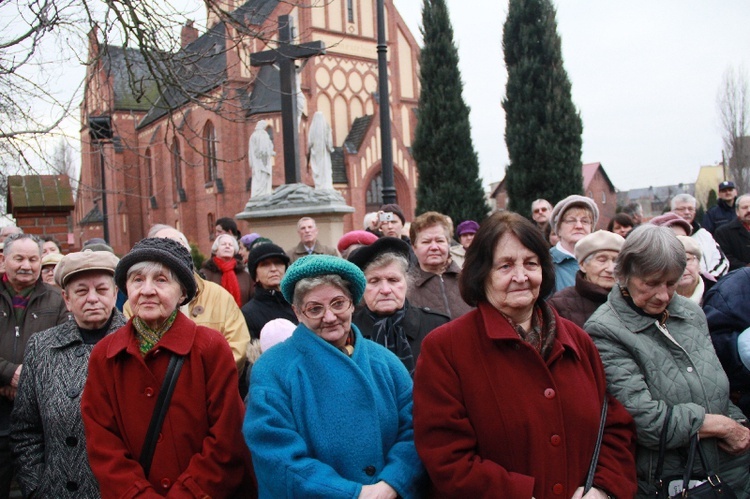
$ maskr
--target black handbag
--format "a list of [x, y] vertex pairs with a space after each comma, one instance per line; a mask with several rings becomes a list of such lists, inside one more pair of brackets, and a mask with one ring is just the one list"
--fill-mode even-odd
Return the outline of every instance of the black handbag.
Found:
[[[696, 498], [694, 499], [709, 498], [737, 499], [735, 493], [727, 483], [722, 481], [709, 465], [697, 434], [692, 436], [685, 470], [682, 477], [671, 477], [666, 479], [662, 477], [666, 446], [668, 424], [672, 414], [672, 407], [668, 407], [660, 438], [659, 454], [655, 474], [656, 492], [655, 497], [661, 499]], [[698, 453], [705, 476], [695, 477], [692, 473], [696, 453]], [[670, 483], [678, 480], [682, 479], [681, 491], [670, 496], [668, 488]], [[698, 480], [704, 482], [692, 488], [688, 488], [691, 480]]]
[[605, 393], [603, 404], [600, 417], [600, 423], [597, 438], [593, 455], [587, 475], [584, 485], [584, 495], [590, 491], [593, 486], [594, 478], [602, 443], [604, 429], [608, 408], [607, 394]]

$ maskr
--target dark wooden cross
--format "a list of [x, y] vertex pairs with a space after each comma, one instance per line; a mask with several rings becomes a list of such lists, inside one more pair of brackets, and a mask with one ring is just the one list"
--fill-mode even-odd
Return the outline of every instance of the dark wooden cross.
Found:
[[287, 15], [278, 17], [278, 48], [251, 54], [250, 61], [252, 66], [259, 66], [279, 64], [280, 79], [283, 152], [284, 152], [285, 183], [289, 184], [300, 182], [299, 148], [299, 141], [297, 125], [297, 101], [295, 95], [297, 91], [296, 78], [297, 78], [295, 61], [325, 54], [325, 44], [321, 41], [316, 41], [304, 43], [297, 45], [293, 45], [293, 18]]

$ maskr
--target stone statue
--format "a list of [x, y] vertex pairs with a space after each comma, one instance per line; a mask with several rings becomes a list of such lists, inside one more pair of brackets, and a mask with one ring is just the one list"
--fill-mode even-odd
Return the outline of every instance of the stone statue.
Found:
[[319, 111], [314, 114], [309, 130], [308, 139], [308, 150], [309, 164], [312, 171], [315, 189], [333, 189], [331, 154], [333, 150], [332, 132], [330, 126], [326, 121], [322, 112]]
[[249, 145], [249, 161], [252, 174], [252, 181], [251, 198], [258, 196], [271, 194], [272, 190], [272, 157], [275, 155], [273, 142], [266, 129], [270, 126], [265, 120], [260, 120], [250, 138]]

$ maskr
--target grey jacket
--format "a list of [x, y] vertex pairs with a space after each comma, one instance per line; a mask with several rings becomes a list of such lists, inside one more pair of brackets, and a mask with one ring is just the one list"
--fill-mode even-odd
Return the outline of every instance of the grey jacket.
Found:
[[[585, 328], [597, 345], [604, 365], [610, 393], [623, 404], [635, 420], [638, 440], [636, 464], [639, 482], [639, 498], [654, 492], [653, 477], [658, 458], [659, 441], [668, 407], [674, 408], [668, 426], [663, 477], [682, 474], [690, 437], [699, 430], [707, 413], [727, 415], [737, 420], [744, 419], [741, 411], [729, 401], [729, 383], [715, 352], [709, 336], [705, 316], [700, 307], [675, 293], [668, 307], [669, 317], [663, 326], [657, 326], [655, 319], [637, 313], [623, 298], [619, 286], [615, 285], [604, 304], [586, 321]], [[702, 443], [711, 464], [723, 479], [731, 484], [739, 497], [750, 496], [749, 454], [735, 457], [719, 450], [715, 439], [704, 439]]]
[[[89, 357], [94, 345], [84, 344], [75, 321], [70, 321], [32, 336], [27, 347], [11, 424], [11, 443], [17, 469], [17, 480], [25, 497], [56, 497], [96, 498], [100, 496], [98, 484], [90, 468], [87, 457], [84, 430], [81, 417], [80, 402], [87, 375]], [[112, 333], [125, 324], [125, 317], [116, 309], [107, 333]]]

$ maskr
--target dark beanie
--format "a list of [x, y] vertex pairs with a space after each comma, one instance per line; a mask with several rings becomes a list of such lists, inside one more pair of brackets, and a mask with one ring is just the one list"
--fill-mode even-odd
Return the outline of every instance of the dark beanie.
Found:
[[402, 224], [406, 224], [406, 220], [402, 210], [398, 204], [385, 204], [380, 207], [380, 211], [387, 213], [393, 213], [400, 218]]
[[270, 243], [266, 243], [255, 246], [250, 252], [248, 257], [247, 268], [254, 281], [256, 278], [256, 272], [258, 264], [262, 261], [269, 258], [280, 258], [288, 268], [290, 261], [289, 257], [280, 246]]
[[166, 238], [147, 238], [136, 243], [130, 251], [120, 261], [115, 270], [115, 281], [118, 287], [123, 293], [127, 294], [126, 282], [128, 270], [134, 265], [141, 262], [152, 262], [162, 264], [171, 270], [186, 291], [186, 297], [180, 305], [184, 305], [190, 302], [197, 292], [197, 285], [193, 273], [194, 268], [192, 258], [188, 250], [180, 243], [174, 240]]

